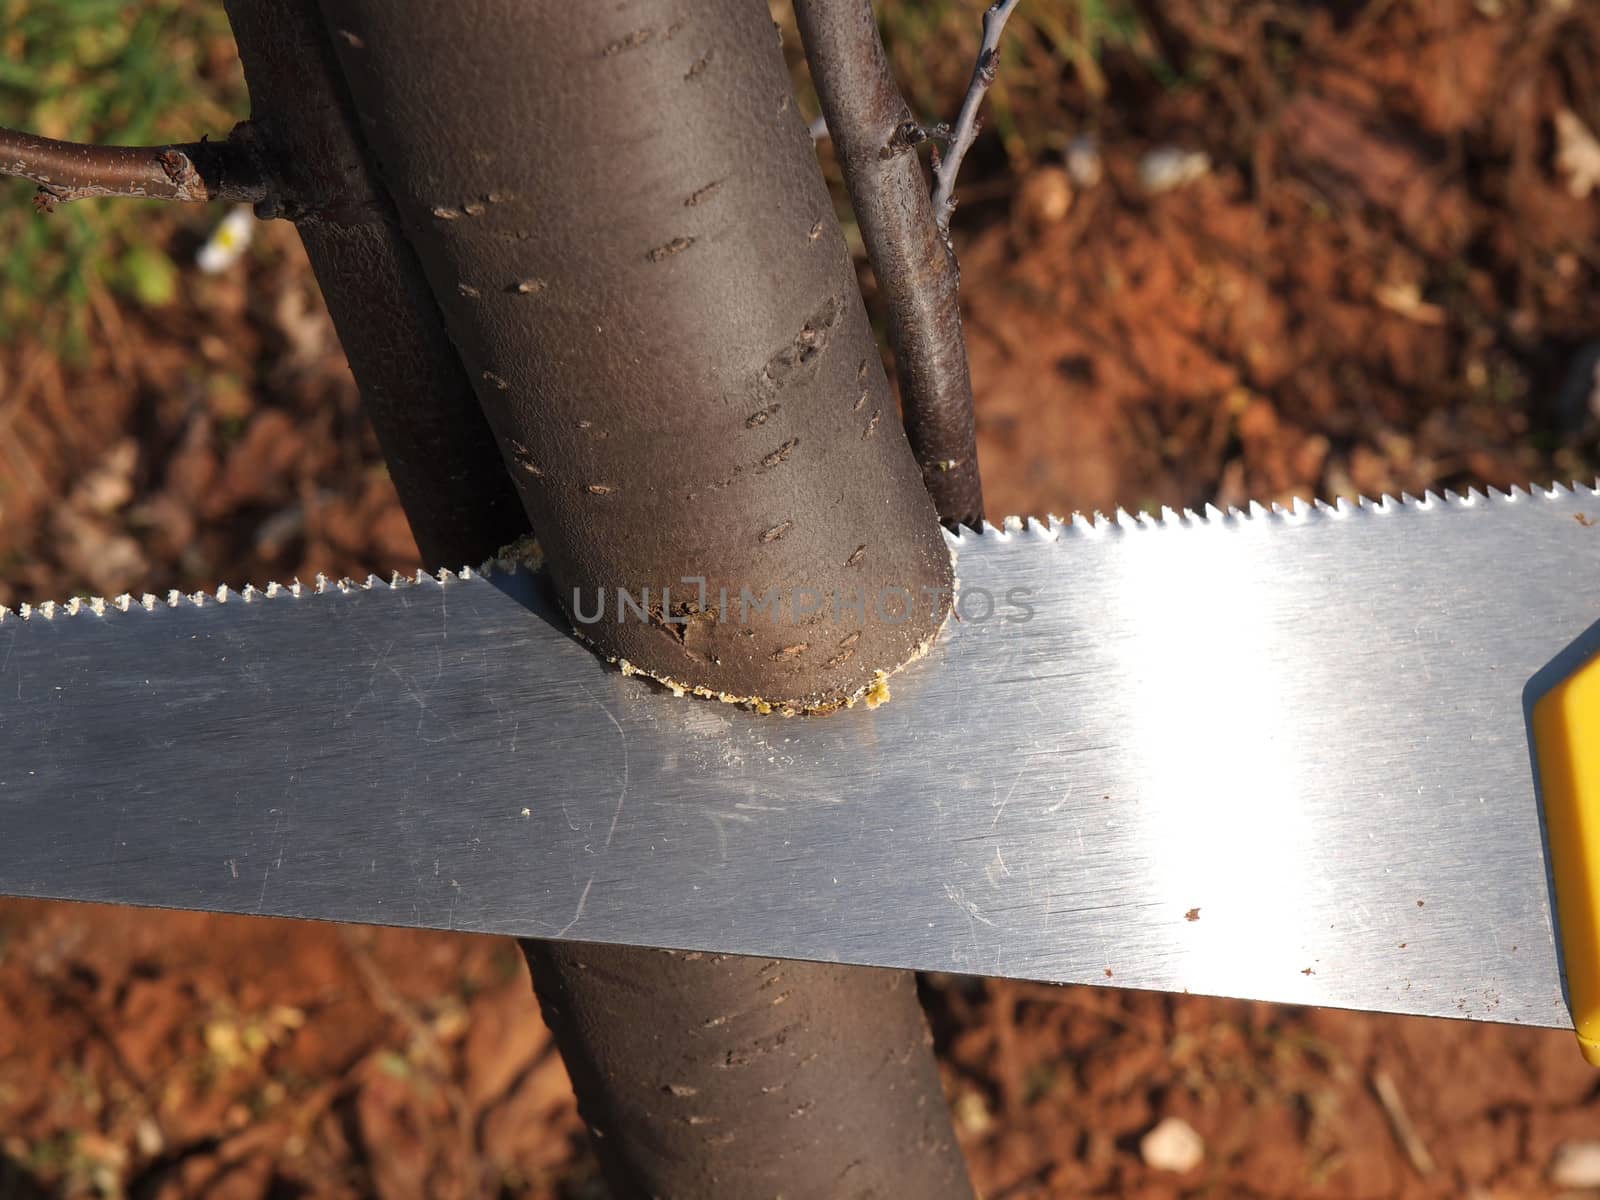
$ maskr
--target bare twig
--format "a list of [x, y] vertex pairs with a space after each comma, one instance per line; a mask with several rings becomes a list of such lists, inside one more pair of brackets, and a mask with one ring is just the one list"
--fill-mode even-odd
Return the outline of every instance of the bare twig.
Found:
[[948, 524], [976, 525], [984, 515], [973, 422], [972, 391], [958, 305], [958, 271], [953, 252], [935, 223], [927, 182], [914, 148], [930, 135], [912, 117], [892, 77], [869, 0], [796, 0], [795, 12], [825, 119], [885, 306], [909, 439], [941, 518]]
[[1371, 1078], [1371, 1085], [1389, 1121], [1393, 1134], [1419, 1177], [1428, 1177], [1435, 1169], [1435, 1160], [1411, 1121], [1392, 1077], [1381, 1069], [1374, 1072]]
[[984, 13], [981, 45], [967, 93], [950, 133], [948, 151], [935, 159], [935, 187], [932, 201], [939, 232], [948, 239], [950, 221], [956, 205], [953, 193], [956, 179], [965, 156], [980, 130], [978, 111], [997, 74], [999, 45], [1004, 27], [1020, 0], [997, 0]]
[[36, 203], [46, 211], [58, 203], [94, 197], [140, 197], [182, 202], [221, 200], [254, 204], [269, 200], [273, 191], [245, 122], [223, 140], [144, 147], [118, 147], [66, 142], [8, 129], [0, 129], [0, 174], [24, 177], [40, 185]]

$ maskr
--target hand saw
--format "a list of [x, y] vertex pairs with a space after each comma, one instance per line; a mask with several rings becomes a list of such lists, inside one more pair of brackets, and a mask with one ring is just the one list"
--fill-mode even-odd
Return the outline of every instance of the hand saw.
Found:
[[963, 602], [930, 654], [895, 678], [893, 704], [789, 721], [671, 693], [606, 666], [576, 640], [542, 577], [512, 564], [399, 580], [42, 606], [0, 620], [0, 893], [780, 956], [1569, 1027], [1528, 725], [1534, 701], [1600, 648], [1600, 490], [1576, 489], [1020, 523], [951, 537]]

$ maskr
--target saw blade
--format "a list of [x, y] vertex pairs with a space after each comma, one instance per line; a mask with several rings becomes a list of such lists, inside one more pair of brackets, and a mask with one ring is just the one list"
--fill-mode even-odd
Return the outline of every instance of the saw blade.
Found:
[[519, 569], [350, 585], [37, 610], [0, 620], [0, 893], [850, 962], [1567, 1026], [1526, 720], [1535, 695], [1600, 643], [1600, 491], [1554, 491], [1024, 524], [955, 537], [962, 612], [926, 658], [895, 677], [890, 705], [792, 721], [668, 692], [603, 664], [572, 637], [542, 578]]

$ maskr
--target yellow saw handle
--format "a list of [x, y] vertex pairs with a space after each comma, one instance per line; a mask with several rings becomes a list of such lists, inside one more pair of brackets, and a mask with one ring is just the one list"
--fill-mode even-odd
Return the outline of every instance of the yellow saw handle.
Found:
[[1600, 1067], [1600, 656], [1595, 657], [1540, 699], [1534, 707], [1533, 730], [1556, 893], [1562, 954], [1573, 1020], [1582, 1052], [1589, 1063]]

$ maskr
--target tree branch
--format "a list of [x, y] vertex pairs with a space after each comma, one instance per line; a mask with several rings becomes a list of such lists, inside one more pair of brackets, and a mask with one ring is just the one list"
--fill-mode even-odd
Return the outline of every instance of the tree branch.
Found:
[[973, 398], [958, 303], [959, 274], [954, 255], [935, 222], [927, 184], [915, 148], [927, 135], [912, 117], [891, 75], [869, 0], [796, 0], [795, 10], [810, 69], [868, 254], [886, 305], [889, 337], [897, 368], [907, 432], [927, 487], [945, 523], [976, 525], [984, 516], [973, 421]]
[[932, 202], [940, 234], [948, 239], [950, 219], [957, 205], [953, 195], [956, 179], [965, 156], [980, 129], [978, 111], [996, 76], [998, 65], [998, 49], [1005, 25], [1020, 0], [997, 0], [984, 13], [982, 39], [971, 82], [950, 135], [948, 150], [943, 157], [935, 159], [935, 187]]
[[60, 202], [97, 197], [140, 197], [182, 202], [221, 200], [253, 204], [268, 200], [274, 193], [273, 181], [267, 176], [246, 121], [221, 141], [138, 147], [118, 147], [66, 142], [8, 129], [0, 129], [0, 174], [24, 177], [40, 185], [36, 203], [47, 212]]

